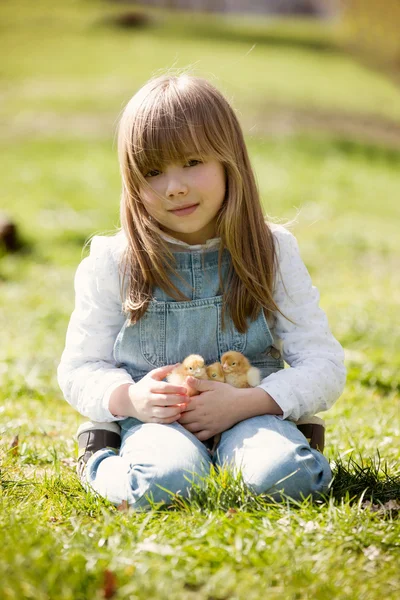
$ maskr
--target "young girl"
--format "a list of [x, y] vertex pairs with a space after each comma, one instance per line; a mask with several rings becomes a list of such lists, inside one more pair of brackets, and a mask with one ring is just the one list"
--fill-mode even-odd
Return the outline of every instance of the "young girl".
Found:
[[[295, 423], [331, 406], [341, 393], [346, 379], [342, 349], [330, 332], [325, 314], [318, 306], [319, 296], [301, 259], [295, 237], [284, 228], [266, 223], [240, 125], [230, 105], [209, 82], [186, 75], [153, 78], [128, 102], [119, 125], [119, 156], [122, 179], [121, 230], [112, 237], [93, 237], [90, 255], [79, 265], [75, 280], [76, 300], [58, 373], [59, 383], [67, 401], [92, 422], [80, 428], [78, 437], [81, 450], [80, 469], [82, 481], [117, 505], [124, 501], [136, 509], [148, 508], [149, 500], [170, 503], [172, 493], [187, 494], [193, 480], [200, 482], [212, 463], [241, 471], [245, 482], [256, 494], [267, 493], [279, 501], [283, 494], [298, 499], [326, 491], [331, 479], [329, 464], [321, 452], [311, 447]], [[216, 361], [229, 349], [243, 353], [262, 373], [261, 385], [248, 389], [237, 389], [226, 383], [188, 378], [186, 384], [199, 393], [189, 398], [185, 385], [173, 385], [165, 380], [168, 373], [190, 353], [203, 355], [207, 365]], [[205, 441], [222, 432], [216, 452], [211, 458]]]

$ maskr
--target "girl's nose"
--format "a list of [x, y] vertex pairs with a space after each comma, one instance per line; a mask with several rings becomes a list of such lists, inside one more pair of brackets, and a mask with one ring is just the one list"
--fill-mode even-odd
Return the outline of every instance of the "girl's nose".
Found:
[[188, 187], [184, 181], [180, 177], [176, 177], [171, 176], [168, 180], [167, 186], [166, 195], [169, 198], [179, 197], [183, 197], [187, 195], [188, 191]]

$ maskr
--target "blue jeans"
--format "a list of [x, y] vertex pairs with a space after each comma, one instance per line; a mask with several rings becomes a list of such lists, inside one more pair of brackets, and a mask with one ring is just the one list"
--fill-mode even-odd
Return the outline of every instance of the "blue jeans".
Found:
[[123, 500], [137, 510], [149, 508], [148, 495], [156, 502], [171, 504], [171, 495], [162, 488], [186, 497], [193, 481], [201, 485], [203, 476], [208, 474], [212, 463], [218, 467], [225, 466], [232, 469], [234, 474], [241, 470], [244, 481], [254, 494], [268, 493], [276, 500], [281, 500], [281, 492], [296, 500], [326, 492], [331, 480], [331, 470], [325, 457], [318, 450], [311, 449], [306, 439], [293, 422], [270, 415], [251, 417], [240, 422], [222, 434], [215, 456], [211, 458], [204, 444], [177, 422], [169, 425], [142, 422], [135, 419], [128, 419], [122, 423], [128, 428], [122, 430], [122, 442], [119, 456], [109, 450], [99, 450], [88, 461], [86, 472], [87, 482], [97, 493], [118, 506]]

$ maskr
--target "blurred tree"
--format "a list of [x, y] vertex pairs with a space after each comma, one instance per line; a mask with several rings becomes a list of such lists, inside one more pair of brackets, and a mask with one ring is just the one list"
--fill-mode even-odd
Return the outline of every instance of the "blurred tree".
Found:
[[362, 53], [365, 57], [376, 64], [387, 68], [398, 76], [400, 75], [400, 0], [340, 0], [343, 17], [345, 39], [348, 45], [357, 51]]

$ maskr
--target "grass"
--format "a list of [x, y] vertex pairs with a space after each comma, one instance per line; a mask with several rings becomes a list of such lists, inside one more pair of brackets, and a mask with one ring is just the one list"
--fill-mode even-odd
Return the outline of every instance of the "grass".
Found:
[[[264, 102], [296, 107], [318, 106], [324, 110], [399, 119], [399, 93], [389, 81], [354, 62], [338, 48], [334, 31], [327, 25], [235, 18], [200, 22], [196, 30], [181, 13], [171, 17], [154, 10], [155, 26], [135, 32], [115, 30], [103, 17], [122, 10], [121, 5], [94, 1], [50, 3], [19, 1], [0, 8], [2, 31], [0, 47], [9, 56], [2, 69], [1, 124], [2, 205], [18, 224], [24, 245], [21, 251], [0, 257], [0, 454], [1, 458], [0, 517], [0, 597], [7, 600], [34, 599], [167, 598], [204, 600], [276, 598], [343, 599], [397, 598], [400, 590], [399, 561], [400, 331], [398, 325], [399, 269], [399, 184], [400, 150], [327, 132], [265, 137], [255, 117]], [[293, 228], [334, 332], [345, 348], [349, 376], [344, 395], [327, 414], [327, 455], [335, 475], [329, 495], [318, 503], [273, 505], [266, 496], [255, 497], [228, 473], [215, 474], [205, 482], [205, 490], [194, 488], [189, 502], [176, 498], [171, 508], [156, 507], [147, 514], [119, 511], [104, 500], [85, 493], [73, 473], [76, 444], [73, 435], [82, 418], [63, 401], [55, 376], [73, 303], [73, 277], [85, 240], [94, 232], [110, 231], [118, 225], [119, 174], [113, 138], [116, 118], [129, 96], [155, 69], [197, 62], [201, 74], [213, 73], [248, 125], [246, 136], [267, 213], [286, 220], [297, 219]]]
[[[398, 529], [389, 509], [382, 515], [345, 498], [341, 500], [328, 499], [324, 504], [278, 505], [270, 503], [267, 498], [251, 498], [238, 477], [235, 481], [228, 475], [210, 479], [206, 493], [194, 495], [190, 503], [179, 502], [169, 510], [154, 509], [148, 513], [120, 512], [103, 501], [83, 493], [73, 476], [66, 472], [21, 483], [21, 479], [5, 488], [2, 501], [6, 536], [3, 542], [3, 554], [8, 559], [0, 563], [5, 598], [104, 598], [113, 590], [119, 598], [260, 598], [266, 591], [273, 598], [374, 598], [383, 593], [394, 598], [398, 584], [396, 553], [398, 549]], [[351, 575], [355, 570], [358, 576], [356, 596]], [[23, 542], [20, 537], [21, 529], [24, 533]], [[21, 578], [21, 569], [27, 574]]]

